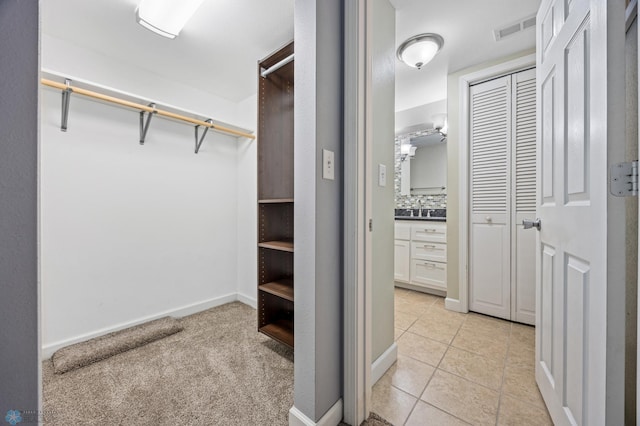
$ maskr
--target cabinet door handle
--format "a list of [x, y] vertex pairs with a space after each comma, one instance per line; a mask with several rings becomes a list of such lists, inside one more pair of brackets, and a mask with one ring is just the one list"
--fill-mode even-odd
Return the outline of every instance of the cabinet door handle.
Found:
[[428, 266], [433, 269], [445, 269], [443, 268], [438, 266], [437, 264], [428, 262], [424, 262], [424, 265], [427, 266]]
[[425, 248], [437, 249], [436, 248], [436, 246], [434, 245], [428, 245], [426, 244], [422, 246]]
[[434, 233], [438, 231], [435, 229], [425, 229], [424, 232], [430, 233]]

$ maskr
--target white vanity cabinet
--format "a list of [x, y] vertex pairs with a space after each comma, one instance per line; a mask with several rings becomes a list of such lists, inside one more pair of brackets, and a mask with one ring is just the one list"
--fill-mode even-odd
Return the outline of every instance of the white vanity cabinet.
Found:
[[446, 258], [447, 254], [446, 239], [446, 223], [442, 222], [413, 220], [415, 221], [395, 221], [395, 280], [397, 286], [430, 292], [434, 290], [441, 294], [447, 290], [447, 271]]
[[394, 273], [394, 280], [398, 282], [403, 282], [408, 283], [410, 280], [410, 269], [411, 247], [411, 225], [403, 222], [396, 222], [395, 227]]

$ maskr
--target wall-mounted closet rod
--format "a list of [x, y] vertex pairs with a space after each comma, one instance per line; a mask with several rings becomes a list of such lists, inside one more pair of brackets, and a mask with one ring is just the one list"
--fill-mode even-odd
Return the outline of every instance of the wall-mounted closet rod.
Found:
[[63, 83], [59, 83], [55, 81], [43, 78], [40, 82], [44, 85], [62, 90], [71, 89], [71, 92], [127, 107], [139, 110], [143, 112], [153, 113], [162, 116], [191, 123], [213, 129], [214, 130], [232, 135], [255, 139], [255, 135], [218, 125], [213, 123], [192, 118], [153, 107], [133, 102], [107, 95], [76, 87], [69, 86]]
[[267, 69], [264, 69], [261, 73], [261, 77], [265, 78], [270, 74], [276, 71], [294, 60], [294, 54], [289, 55], [289, 56], [275, 64]]

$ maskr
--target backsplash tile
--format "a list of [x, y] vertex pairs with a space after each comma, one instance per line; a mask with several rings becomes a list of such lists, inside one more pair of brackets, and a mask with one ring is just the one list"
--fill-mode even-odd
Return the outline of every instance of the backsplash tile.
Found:
[[421, 207], [424, 209], [446, 209], [447, 196], [446, 193], [431, 195], [400, 195], [401, 185], [401, 155], [400, 148], [401, 142], [400, 138], [395, 138], [395, 159], [394, 176], [395, 198], [395, 205], [396, 209], [418, 209]]
[[446, 209], [413, 209], [395, 208], [395, 217], [421, 217], [442, 218], [446, 218]]

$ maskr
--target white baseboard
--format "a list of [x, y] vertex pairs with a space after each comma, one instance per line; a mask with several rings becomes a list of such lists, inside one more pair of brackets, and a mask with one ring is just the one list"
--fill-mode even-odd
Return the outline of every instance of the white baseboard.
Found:
[[237, 293], [237, 299], [238, 301], [247, 305], [255, 309], [257, 309], [257, 301], [255, 297], [251, 297], [241, 293]]
[[449, 298], [447, 297], [445, 300], [445, 308], [452, 311], [466, 313], [462, 308], [462, 305], [460, 301], [461, 300]]
[[424, 293], [435, 295], [441, 297], [446, 297], [446, 291], [428, 288], [421, 285], [417, 285], [404, 282], [394, 281], [395, 288], [396, 287], [407, 289]]
[[100, 329], [93, 332], [87, 333], [56, 342], [43, 345], [41, 353], [42, 360], [49, 359], [57, 350], [70, 345], [81, 342], [113, 332], [134, 326], [166, 316], [182, 317], [197, 313], [205, 310], [239, 300], [236, 293], [230, 294], [184, 306], [174, 309], [167, 310], [159, 313], [134, 320], [117, 324], [113, 326]]
[[371, 375], [372, 385], [374, 385], [397, 360], [398, 348], [396, 343], [394, 342], [388, 349], [373, 362], [372, 366]]
[[335, 426], [339, 424], [343, 417], [343, 404], [342, 399], [339, 399], [322, 417], [318, 422], [315, 422], [309, 418], [294, 406], [289, 411], [289, 426]]

